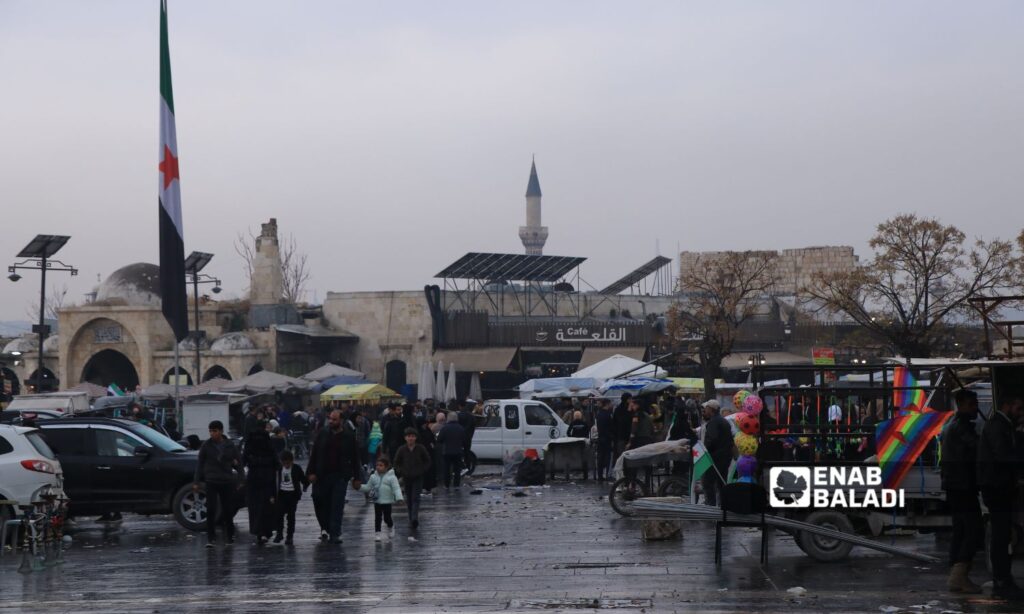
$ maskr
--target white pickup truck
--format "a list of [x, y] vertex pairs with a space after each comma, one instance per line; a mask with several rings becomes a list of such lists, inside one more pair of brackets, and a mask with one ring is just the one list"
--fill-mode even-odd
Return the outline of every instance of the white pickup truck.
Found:
[[531, 448], [537, 449], [539, 454], [543, 454], [544, 446], [551, 440], [566, 436], [568, 426], [547, 405], [539, 401], [515, 399], [485, 401], [483, 405], [483, 415], [476, 416], [476, 425], [472, 443], [472, 451], [479, 460], [502, 460], [506, 452]]

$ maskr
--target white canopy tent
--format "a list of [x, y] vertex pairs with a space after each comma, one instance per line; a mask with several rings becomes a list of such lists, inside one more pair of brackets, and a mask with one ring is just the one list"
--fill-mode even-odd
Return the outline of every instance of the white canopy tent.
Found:
[[667, 375], [666, 371], [654, 365], [647, 365], [642, 361], [619, 354], [616, 354], [574, 373], [573, 378], [591, 378], [599, 380], [605, 380], [622, 377], [640, 377], [661, 378]]
[[321, 382], [327, 379], [340, 376], [345, 377], [359, 377], [364, 378], [365, 374], [358, 371], [330, 363], [325, 363], [324, 365], [306, 374], [301, 376], [301, 379], [312, 381]]

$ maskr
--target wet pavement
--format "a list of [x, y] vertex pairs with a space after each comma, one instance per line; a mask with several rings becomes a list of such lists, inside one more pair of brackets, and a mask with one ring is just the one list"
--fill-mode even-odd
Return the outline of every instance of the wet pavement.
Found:
[[[302, 499], [295, 546], [254, 546], [249, 539], [244, 510], [236, 518], [240, 538], [235, 545], [204, 549], [204, 536], [183, 531], [170, 517], [127, 517], [113, 527], [85, 520], [78, 524], [64, 565], [25, 575], [16, 572], [21, 555], [0, 558], [0, 611], [30, 612], [309, 612], [330, 610], [373, 613], [526, 611], [717, 612], [977, 612], [1021, 612], [1024, 604], [1005, 604], [986, 596], [956, 597], [944, 591], [946, 569], [856, 548], [846, 562], [821, 564], [805, 556], [787, 535], [774, 534], [766, 567], [758, 564], [760, 533], [752, 529], [726, 529], [723, 566], [716, 570], [713, 559], [714, 529], [710, 523], [686, 523], [682, 540], [646, 543], [641, 537], [639, 520], [619, 518], [609, 507], [603, 485], [560, 482], [546, 488], [526, 489], [524, 497], [500, 489], [473, 496], [468, 489], [424, 498], [419, 542], [407, 542], [408, 524], [403, 508], [396, 506], [396, 538], [384, 544], [373, 541], [373, 511], [360, 494], [349, 492], [341, 546], [320, 544], [309, 494]], [[893, 537], [894, 543], [940, 556], [947, 545], [931, 536]], [[979, 558], [974, 579], [982, 579], [984, 566]]]

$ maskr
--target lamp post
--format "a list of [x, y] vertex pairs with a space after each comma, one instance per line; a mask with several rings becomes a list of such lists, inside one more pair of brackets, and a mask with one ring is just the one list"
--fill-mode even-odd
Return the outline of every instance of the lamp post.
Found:
[[216, 295], [221, 291], [220, 280], [199, 272], [212, 260], [213, 254], [193, 251], [185, 260], [184, 268], [193, 286], [194, 294], [194, 311], [195, 325], [192, 333], [195, 350], [195, 370], [194, 385], [201, 382], [200, 344], [206, 333], [200, 329], [200, 320], [198, 296], [198, 284], [214, 283], [212, 290]]
[[40, 270], [41, 276], [39, 318], [37, 325], [33, 325], [32, 329], [38, 336], [38, 363], [37, 378], [29, 383], [35, 383], [37, 393], [42, 391], [44, 379], [44, 351], [43, 346], [49, 331], [49, 326], [45, 324], [46, 306], [46, 271], [63, 272], [70, 272], [73, 277], [79, 273], [77, 269], [58, 260], [52, 260], [52, 256], [56, 254], [66, 243], [71, 237], [56, 235], [37, 235], [29, 244], [18, 253], [16, 257], [24, 259], [8, 267], [9, 274], [8, 279], [13, 282], [19, 281], [22, 277], [16, 271], [21, 270]]

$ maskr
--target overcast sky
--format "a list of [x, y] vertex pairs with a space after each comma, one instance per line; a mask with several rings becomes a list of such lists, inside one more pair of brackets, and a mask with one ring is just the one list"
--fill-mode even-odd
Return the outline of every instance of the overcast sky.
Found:
[[[417, 289], [467, 251], [519, 252], [530, 158], [536, 154], [549, 239], [544, 253], [588, 257], [581, 276], [596, 287], [607, 284], [661, 251], [796, 247], [830, 244], [852, 244], [863, 257], [874, 225], [895, 212], [914, 211], [957, 224], [970, 235], [1014, 237], [1021, 229], [1024, 186], [1024, 3], [1018, 2], [469, 2], [292, 2], [169, 0], [170, 35], [186, 249], [216, 253], [208, 271], [223, 278], [227, 295], [239, 294], [247, 283], [232, 245], [236, 233], [273, 217], [310, 255], [315, 296], [322, 301], [326, 291]], [[0, 198], [6, 261], [37, 233], [72, 234], [60, 257], [82, 270], [69, 284], [71, 300], [79, 300], [97, 281], [125, 263], [157, 260], [158, 37], [158, 0], [90, 1], [0, 0]], [[18, 285], [2, 280], [0, 319], [24, 319], [26, 305], [38, 298], [38, 276], [29, 273]]]

